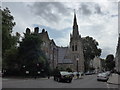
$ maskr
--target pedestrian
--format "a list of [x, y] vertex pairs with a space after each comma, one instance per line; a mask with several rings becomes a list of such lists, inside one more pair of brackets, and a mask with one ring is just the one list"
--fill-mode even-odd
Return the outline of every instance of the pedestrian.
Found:
[[48, 76], [48, 79], [50, 79], [50, 76]]
[[48, 79], [50, 79], [50, 74], [48, 72]]

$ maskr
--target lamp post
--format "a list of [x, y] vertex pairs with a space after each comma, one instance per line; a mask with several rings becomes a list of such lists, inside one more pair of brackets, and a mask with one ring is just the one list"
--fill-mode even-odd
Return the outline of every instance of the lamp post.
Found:
[[76, 58], [77, 63], [76, 67], [77, 66], [76, 70], [77, 68], [76, 72], [77, 70], [77, 78], [79, 78], [78, 66], [78, 64], [79, 58]]
[[25, 65], [21, 66], [23, 67], [23, 77], [25, 74], [25, 70], [26, 66]]
[[77, 64], [77, 70], [76, 70], [78, 73], [78, 64], [79, 58], [76, 58]]
[[53, 70], [54, 68], [54, 55], [55, 53], [54, 52], [55, 48], [53, 48]]

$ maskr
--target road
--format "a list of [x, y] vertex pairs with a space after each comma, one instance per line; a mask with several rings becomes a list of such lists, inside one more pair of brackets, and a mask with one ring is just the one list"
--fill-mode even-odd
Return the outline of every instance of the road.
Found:
[[46, 78], [30, 79], [17, 79], [3, 78], [2, 84], [3, 88], [22, 88], [20, 87], [25, 88], [118, 88], [118, 85], [114, 85], [108, 84], [105, 82], [97, 81], [96, 75], [88, 75], [86, 76], [85, 76], [81, 79], [75, 79], [75, 77], [71, 83], [69, 83], [57, 82], [53, 80], [53, 78], [48, 79]]

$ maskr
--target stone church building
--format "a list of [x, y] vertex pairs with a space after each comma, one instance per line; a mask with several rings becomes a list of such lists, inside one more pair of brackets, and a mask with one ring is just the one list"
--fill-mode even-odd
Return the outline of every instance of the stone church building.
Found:
[[84, 70], [84, 61], [83, 48], [81, 39], [81, 35], [79, 35], [79, 32], [77, 22], [76, 14], [74, 12], [74, 16], [73, 27], [72, 34], [70, 34], [70, 41], [69, 46], [71, 47], [59, 47], [58, 50], [58, 66], [62, 66], [66, 68], [68, 67], [72, 69], [74, 71], [79, 71], [83, 72]]
[[47, 31], [46, 32], [44, 28], [41, 33], [39, 33], [39, 29], [37, 26], [34, 30], [34, 33], [38, 33], [40, 36], [43, 42], [42, 49], [45, 53], [49, 62], [51, 68], [53, 69], [57, 67], [57, 66], [60, 67], [65, 68], [63, 69], [70, 68], [74, 71], [77, 71], [84, 72], [84, 61], [83, 48], [81, 39], [81, 35], [79, 33], [77, 21], [76, 14], [74, 13], [73, 27], [72, 34], [70, 34], [70, 38], [69, 47], [60, 47], [56, 45], [53, 39], [52, 40], [50, 39]]
[[118, 43], [116, 53], [115, 60], [115, 62], [116, 66], [115, 64], [116, 68], [116, 71], [120, 73], [120, 34], [119, 32]]

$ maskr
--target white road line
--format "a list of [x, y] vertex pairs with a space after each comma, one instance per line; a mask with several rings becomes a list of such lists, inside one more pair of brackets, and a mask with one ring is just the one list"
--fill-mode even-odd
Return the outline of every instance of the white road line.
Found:
[[1, 79], [4, 80], [10, 80], [8, 79]]
[[109, 88], [110, 88], [108, 83], [106, 83], [108, 89]]

